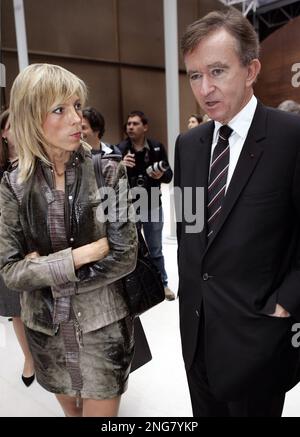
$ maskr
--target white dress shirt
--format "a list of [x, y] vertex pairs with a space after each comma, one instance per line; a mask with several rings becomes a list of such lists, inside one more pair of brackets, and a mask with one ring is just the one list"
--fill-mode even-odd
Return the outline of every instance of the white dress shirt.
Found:
[[[240, 155], [251, 124], [252, 122], [257, 105], [257, 100], [254, 94], [245, 107], [227, 124], [233, 131], [229, 139], [229, 145], [230, 155], [228, 172], [226, 190], [227, 191], [229, 185]], [[212, 159], [213, 153], [217, 143], [219, 130], [222, 124], [215, 120], [215, 126], [214, 130], [212, 146], [211, 151], [211, 161]]]

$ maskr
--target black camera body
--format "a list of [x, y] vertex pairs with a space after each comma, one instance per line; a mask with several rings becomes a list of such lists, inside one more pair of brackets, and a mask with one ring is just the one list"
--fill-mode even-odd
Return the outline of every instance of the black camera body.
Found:
[[148, 184], [147, 183], [147, 179], [146, 175], [142, 174], [138, 174], [137, 176], [132, 176], [130, 179], [130, 186], [133, 187], [137, 186], [140, 187], [144, 187], [146, 188]]

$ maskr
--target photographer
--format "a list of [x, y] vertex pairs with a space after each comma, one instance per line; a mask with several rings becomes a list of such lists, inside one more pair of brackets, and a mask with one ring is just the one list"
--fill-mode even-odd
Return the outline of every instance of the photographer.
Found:
[[[148, 207], [147, 211], [141, 211], [142, 220], [140, 221], [149, 250], [151, 257], [161, 273], [165, 289], [165, 296], [167, 300], [174, 300], [175, 296], [168, 286], [168, 279], [164, 264], [164, 259], [162, 251], [162, 243], [163, 213], [161, 199], [161, 193], [156, 206], [151, 197], [151, 188], [156, 187], [160, 189], [161, 183], [169, 183], [172, 179], [173, 173], [169, 165], [166, 153], [163, 145], [157, 141], [146, 138], [146, 134], [148, 130], [148, 121], [144, 113], [140, 111], [131, 111], [127, 118], [126, 131], [128, 138], [119, 144], [118, 146], [123, 156], [123, 162], [127, 169], [128, 177], [131, 188], [138, 187], [143, 187], [147, 191], [148, 197]], [[155, 216], [155, 220], [151, 219]]]

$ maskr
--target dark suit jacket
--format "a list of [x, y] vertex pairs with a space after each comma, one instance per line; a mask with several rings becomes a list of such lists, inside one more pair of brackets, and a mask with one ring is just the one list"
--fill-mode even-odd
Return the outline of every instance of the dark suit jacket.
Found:
[[[185, 232], [186, 222], [178, 223], [178, 254], [179, 276], [180, 320], [183, 354], [187, 371], [193, 363], [198, 341], [199, 316], [202, 308], [205, 316], [206, 363], [209, 381], [212, 390], [219, 399], [234, 400], [250, 392], [285, 392], [295, 384], [299, 358], [299, 349], [291, 346], [291, 337], [296, 334], [291, 329], [296, 320], [300, 321], [300, 170], [300, 117], [269, 108], [259, 103], [227, 192], [216, 232], [207, 245], [206, 229], [196, 234]], [[178, 137], [176, 145], [174, 186], [182, 187], [204, 187], [206, 196], [212, 137], [214, 124], [210, 121]], [[275, 310], [276, 301], [292, 314], [292, 318], [275, 318], [268, 315]]]

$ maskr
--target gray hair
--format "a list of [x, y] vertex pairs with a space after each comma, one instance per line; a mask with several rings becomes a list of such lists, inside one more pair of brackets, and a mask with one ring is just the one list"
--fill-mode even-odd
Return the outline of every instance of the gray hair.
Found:
[[234, 8], [230, 7], [223, 10], [210, 12], [202, 18], [189, 25], [181, 41], [181, 48], [183, 56], [194, 51], [201, 41], [211, 33], [220, 29], [224, 29], [235, 38], [237, 45], [237, 51], [242, 65], [247, 66], [254, 59], [259, 59], [259, 39], [253, 27], [246, 17], [245, 18], [241, 12]]

